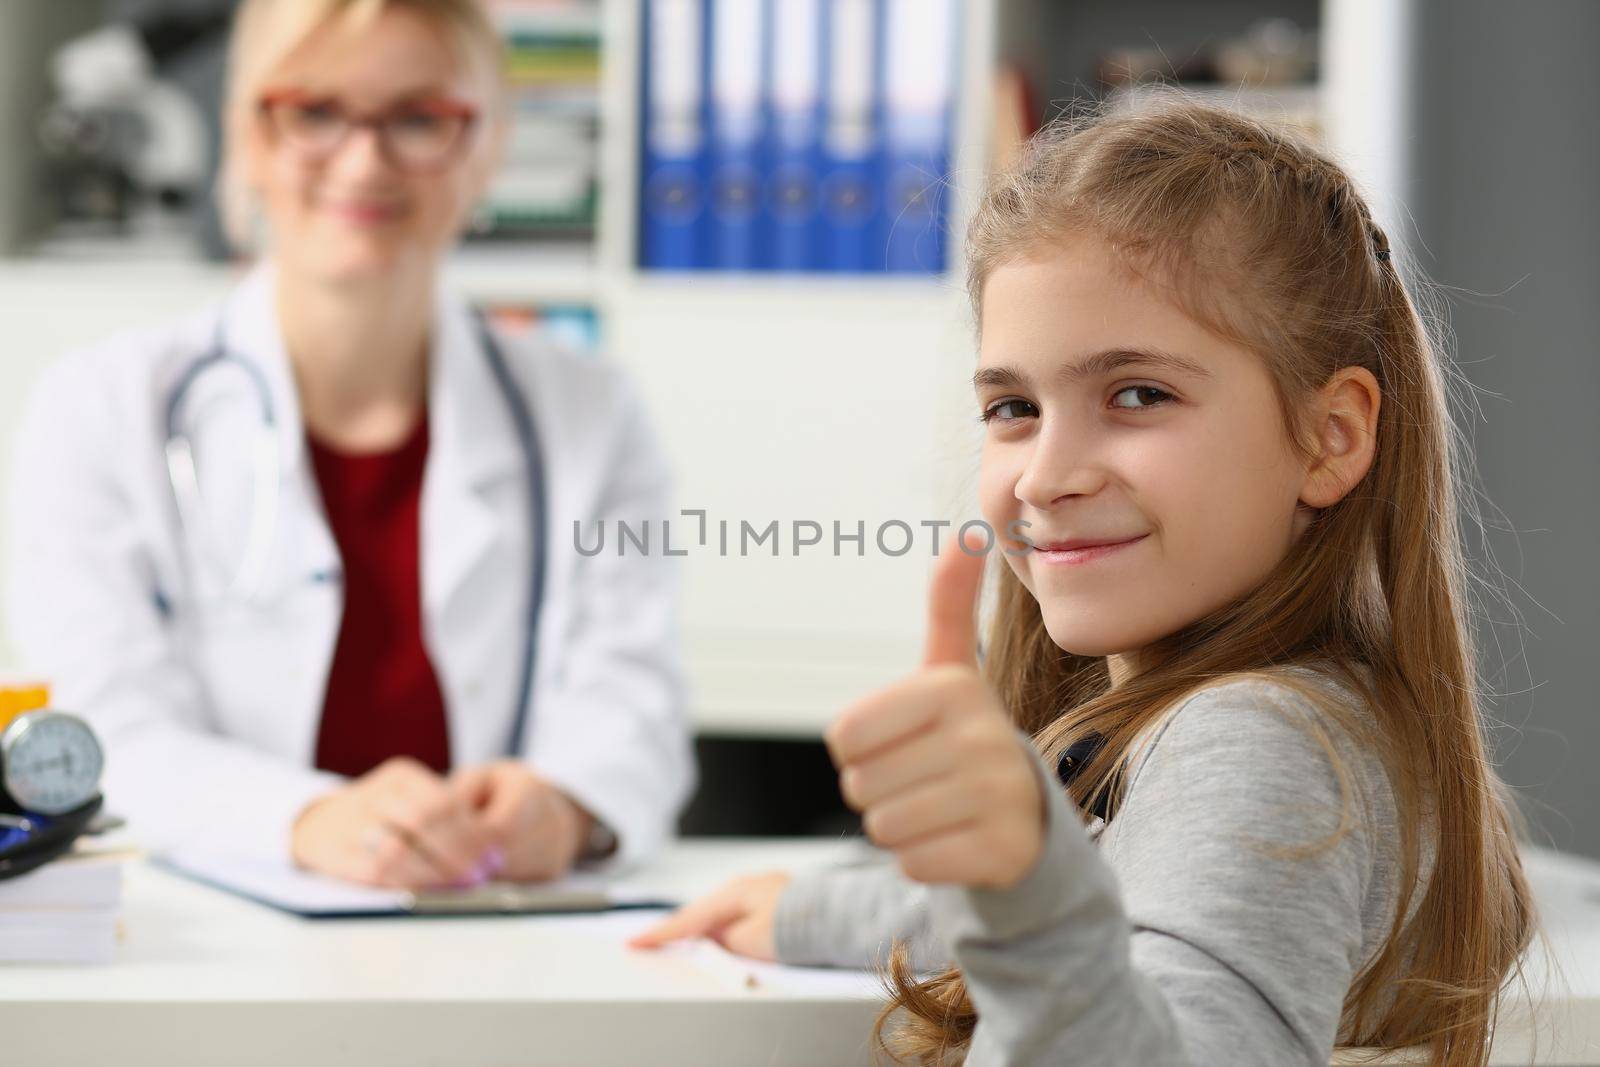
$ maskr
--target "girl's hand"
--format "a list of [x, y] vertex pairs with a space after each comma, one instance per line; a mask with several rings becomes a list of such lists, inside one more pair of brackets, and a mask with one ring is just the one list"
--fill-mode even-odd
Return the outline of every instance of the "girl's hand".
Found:
[[967, 553], [958, 543], [938, 562], [932, 582], [925, 663], [921, 671], [848, 707], [826, 731], [826, 741], [840, 774], [841, 791], [852, 808], [862, 812], [865, 830], [876, 844], [893, 851], [905, 876], [921, 882], [999, 888], [1013, 887], [1033, 868], [1043, 850], [1045, 801], [1029, 752], [999, 700], [977, 671], [975, 610], [981, 588], [984, 557]]
[[463, 804], [479, 818], [504, 861], [500, 876], [512, 882], [538, 882], [557, 878], [569, 872], [588, 837], [593, 820], [589, 813], [523, 763], [508, 759], [461, 769], [450, 779], [454, 791]]
[[654, 949], [673, 941], [701, 937], [710, 938], [735, 954], [761, 960], [775, 960], [774, 921], [778, 899], [791, 877], [786, 871], [735, 878], [711, 893], [688, 904], [654, 926], [630, 939], [628, 945], [633, 948]]
[[377, 886], [412, 889], [474, 884], [492, 876], [497, 859], [488, 829], [464, 801], [433, 770], [410, 758], [393, 758], [341, 788], [312, 802], [301, 812], [291, 832], [291, 856], [296, 865], [344, 879]]

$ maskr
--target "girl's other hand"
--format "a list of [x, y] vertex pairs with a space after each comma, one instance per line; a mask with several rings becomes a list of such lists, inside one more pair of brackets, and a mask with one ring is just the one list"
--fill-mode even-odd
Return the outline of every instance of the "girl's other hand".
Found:
[[852, 808], [861, 812], [866, 833], [879, 845], [892, 851], [906, 876], [920, 882], [1004, 889], [1016, 885], [1035, 865], [1043, 849], [1045, 798], [1029, 752], [995, 693], [979, 675], [975, 615], [985, 560], [955, 544], [938, 562], [932, 582], [926, 656], [923, 669], [847, 708], [828, 729], [825, 739], [840, 774], [841, 791]]
[[683, 907], [654, 926], [629, 940], [628, 945], [633, 948], [654, 949], [674, 941], [703, 937], [709, 938], [735, 954], [761, 960], [772, 961], [776, 958], [774, 923], [778, 900], [792, 876], [784, 871], [737, 878]]

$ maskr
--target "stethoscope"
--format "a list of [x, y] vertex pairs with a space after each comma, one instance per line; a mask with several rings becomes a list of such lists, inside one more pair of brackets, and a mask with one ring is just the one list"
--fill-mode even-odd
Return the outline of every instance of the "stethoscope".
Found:
[[[209, 371], [231, 366], [244, 373], [258, 401], [260, 423], [251, 452], [254, 466], [250, 517], [244, 550], [236, 569], [223, 586], [223, 597], [250, 602], [259, 600], [277, 526], [282, 490], [277, 420], [267, 379], [255, 362], [226, 348], [224, 335], [225, 311], [218, 318], [208, 350], [185, 367], [168, 394], [165, 406], [165, 457], [182, 533], [190, 545], [217, 545], [218, 539], [212, 536], [196, 468], [193, 442], [181, 425], [182, 406], [198, 380]], [[521, 755], [535, 673], [538, 624], [542, 606], [548, 549], [543, 455], [530, 408], [514, 380], [501, 349], [481, 314], [473, 315], [483, 354], [505, 399], [525, 461], [528, 529], [531, 541], [527, 610], [520, 679], [506, 754], [514, 758]], [[226, 567], [219, 553], [212, 561], [214, 566]]]

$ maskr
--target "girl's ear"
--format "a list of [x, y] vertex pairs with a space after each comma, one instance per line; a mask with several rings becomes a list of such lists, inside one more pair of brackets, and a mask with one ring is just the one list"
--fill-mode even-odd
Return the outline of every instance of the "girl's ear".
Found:
[[1338, 371], [1318, 392], [1312, 405], [1317, 453], [1307, 467], [1299, 501], [1313, 508], [1324, 508], [1338, 502], [1360, 482], [1374, 461], [1381, 392], [1374, 375], [1363, 367], [1347, 367]]

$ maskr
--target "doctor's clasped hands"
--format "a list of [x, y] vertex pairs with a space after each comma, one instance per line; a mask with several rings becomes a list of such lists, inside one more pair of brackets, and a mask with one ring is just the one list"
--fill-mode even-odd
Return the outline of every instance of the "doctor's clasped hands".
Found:
[[292, 827], [291, 856], [299, 866], [356, 882], [395, 888], [471, 887], [498, 878], [519, 881], [541, 881], [565, 875], [583, 849], [594, 823], [592, 816], [526, 766], [510, 759], [466, 768], [444, 778], [414, 759], [399, 757], [388, 760], [364, 776], [308, 805]]

